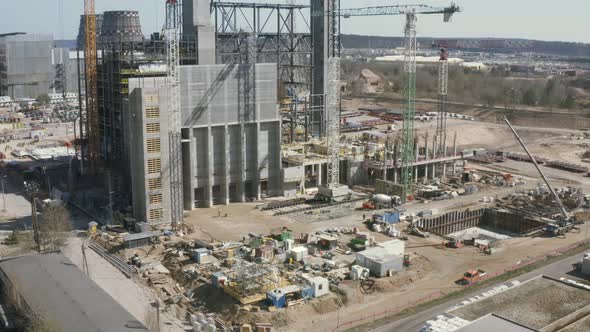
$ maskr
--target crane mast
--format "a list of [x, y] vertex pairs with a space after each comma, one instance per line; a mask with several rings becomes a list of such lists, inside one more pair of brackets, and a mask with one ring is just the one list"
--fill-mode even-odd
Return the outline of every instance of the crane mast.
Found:
[[505, 116], [504, 120], [506, 124], [507, 124], [517, 140], [528, 156], [541, 176], [554, 198], [557, 203], [565, 222], [569, 221], [570, 216], [558, 195], [550, 184], [544, 173], [542, 171], [535, 158], [530, 152], [525, 144], [512, 125]]
[[86, 89], [86, 127], [88, 144], [87, 149], [87, 155], [90, 162], [90, 167], [92, 172], [96, 171], [100, 150], [99, 123], [97, 101], [97, 58], [96, 27], [95, 0], [84, 0], [84, 13], [85, 25], [84, 29], [85, 39], [84, 50]]
[[[437, 116], [436, 139], [437, 146], [435, 152], [435, 157], [446, 157], [446, 140], [447, 132], [446, 128], [447, 110], [448, 80], [448, 51], [441, 49], [439, 64], [438, 81], [438, 105]], [[444, 178], [444, 167], [441, 163], [437, 164], [436, 174], [440, 179]]]
[[417, 14], [444, 14], [444, 22], [448, 22], [453, 14], [461, 10], [454, 4], [448, 7], [441, 8], [423, 4], [413, 5], [398, 5], [340, 9], [340, 0], [329, 0], [326, 12], [311, 12], [312, 16], [326, 15], [328, 19], [328, 80], [326, 90], [325, 114], [327, 118], [328, 186], [338, 185], [339, 180], [339, 144], [340, 122], [339, 106], [340, 102], [340, 17], [348, 18], [358, 16], [401, 15], [406, 15], [404, 63], [404, 107], [402, 137], [402, 150], [401, 179], [400, 183], [404, 189], [404, 202], [411, 190], [415, 159], [414, 131], [416, 68], [416, 55], [417, 47], [416, 28]]
[[165, 31], [167, 51], [167, 80], [166, 84], [168, 97], [169, 154], [170, 159], [169, 162], [170, 182], [171, 220], [172, 229], [182, 231], [183, 209], [182, 151], [181, 130], [180, 105], [179, 67], [180, 65], [180, 27], [181, 23], [180, 12], [180, 1], [176, 0], [166, 0], [166, 31]]
[[339, 147], [340, 133], [340, 14], [340, 0], [329, 0], [328, 17], [328, 78], [325, 104], [327, 121], [327, 153], [328, 157], [327, 168], [327, 183], [328, 187], [338, 185], [339, 183], [339, 163], [340, 159], [339, 155], [340, 145]]
[[404, 104], [403, 115], [402, 138], [402, 160], [401, 181], [404, 191], [402, 199], [406, 199], [407, 195], [411, 193], [412, 182], [415, 159], [414, 146], [414, 127], [415, 105], [416, 63], [417, 42], [416, 35], [416, 19], [415, 9], [411, 12], [406, 14], [405, 37], [404, 64], [403, 78], [404, 84]]

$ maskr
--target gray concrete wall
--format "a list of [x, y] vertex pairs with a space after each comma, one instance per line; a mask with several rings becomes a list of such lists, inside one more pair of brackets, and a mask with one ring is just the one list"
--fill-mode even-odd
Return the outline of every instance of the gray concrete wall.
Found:
[[[281, 127], [277, 104], [276, 85], [277, 70], [275, 64], [256, 64], [255, 98], [247, 105], [244, 89], [250, 65], [212, 65], [182, 66], [180, 74], [182, 97], [181, 104], [184, 139], [188, 141], [184, 160], [185, 178], [185, 209], [191, 209], [197, 206], [208, 206], [233, 202], [239, 202], [252, 198], [259, 198], [264, 194], [273, 196], [282, 194], [280, 143], [281, 139]], [[244, 114], [250, 109], [255, 111], [248, 114]]]
[[[182, 119], [183, 127], [200, 127], [239, 123], [241, 110], [245, 108], [245, 103], [243, 93], [245, 83], [244, 74], [248, 69], [250, 65], [229, 65], [208, 65], [182, 66], [180, 70]], [[256, 64], [256, 83], [255, 114], [246, 115], [245, 122], [280, 121], [277, 105], [277, 69], [276, 64], [265, 64]]]
[[188, 40], [197, 40], [198, 58], [197, 63], [201, 65], [210, 65], [215, 64], [215, 42], [216, 40], [215, 27], [212, 23], [210, 11], [210, 6], [211, 0], [183, 0], [183, 39]]

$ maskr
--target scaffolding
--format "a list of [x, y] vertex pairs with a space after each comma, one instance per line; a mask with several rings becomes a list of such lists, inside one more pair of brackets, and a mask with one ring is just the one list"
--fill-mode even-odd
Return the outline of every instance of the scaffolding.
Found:
[[[131, 181], [131, 170], [126, 161], [130, 160], [130, 145], [131, 139], [127, 121], [127, 105], [129, 97], [129, 80], [133, 78], [166, 77], [166, 58], [167, 46], [163, 40], [154, 38], [140, 42], [123, 42], [116, 40], [104, 40], [98, 43], [98, 52], [100, 56], [97, 63], [97, 97], [100, 155], [105, 165], [112, 169], [114, 198], [115, 202], [123, 206], [129, 205], [129, 196]], [[196, 64], [196, 46], [194, 41], [180, 41], [180, 63]]]

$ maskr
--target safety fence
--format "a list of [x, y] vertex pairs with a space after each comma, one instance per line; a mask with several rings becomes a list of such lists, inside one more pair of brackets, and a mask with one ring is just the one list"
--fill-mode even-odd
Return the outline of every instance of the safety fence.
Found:
[[[397, 306], [352, 320], [338, 323], [336, 327], [330, 331], [333, 332], [343, 329], [349, 328], [399, 313], [403, 311], [448, 295], [453, 294], [454, 293], [444, 293], [440, 290], [431, 293], [417, 300], [401, 305]], [[587, 239], [551, 251], [544, 254], [532, 257], [528, 257], [517, 264], [489, 273], [482, 278], [481, 281], [497, 277], [506, 273], [514, 271], [535, 263], [550, 257], [557, 256], [588, 243]], [[459, 291], [462, 291], [478, 285], [478, 282], [464, 287]]]

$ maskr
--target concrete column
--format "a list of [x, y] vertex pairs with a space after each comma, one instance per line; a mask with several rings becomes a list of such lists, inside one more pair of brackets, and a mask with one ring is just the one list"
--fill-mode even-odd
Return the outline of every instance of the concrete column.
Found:
[[[246, 157], [246, 144], [245, 125], [242, 123], [240, 123], [240, 135], [243, 135], [240, 139], [240, 145], [241, 143], [240, 151], [241, 155], [240, 158], [240, 162], [241, 166], [240, 173], [241, 180], [239, 185], [240, 194], [240, 198], [241, 202], [246, 202], [246, 189], [245, 184], [247, 176], [246, 173], [247, 166]], [[241, 134], [244, 133], [244, 135]]]
[[417, 183], [418, 181], [418, 166], [414, 166], [414, 174], [415, 174], [414, 178], [414, 182]]
[[214, 174], [213, 165], [213, 146], [211, 136], [212, 138], [212, 129], [210, 124], [207, 129], [208, 137], [207, 135], [208, 155], [208, 160], [207, 164], [208, 168], [208, 177], [207, 184], [208, 184], [206, 192], [206, 198], [208, 201], [208, 207], [213, 207], [213, 195], [212, 191], [213, 181], [213, 172]]
[[[430, 160], [428, 142], [428, 135], [425, 140], [425, 154], [426, 160]], [[424, 170], [425, 168], [424, 183], [427, 183], [428, 179], [428, 169], [429, 165], [425, 163]]]
[[[261, 194], [260, 175], [258, 171], [253, 172], [255, 173], [254, 177], [255, 179], [254, 183], [255, 187], [257, 200], [261, 200]], [[260, 146], [259, 142], [260, 132], [260, 125], [258, 108], [256, 106], [256, 143], [259, 148]], [[255, 169], [259, 169], [261, 164], [260, 157], [260, 152], [257, 148], [256, 157], [256, 161], [257, 168]]]
[[387, 181], [387, 170], [388, 162], [387, 164], [388, 158], [388, 148], [389, 146], [388, 141], [387, 139], [385, 143], [384, 156], [384, 165], [383, 176], [383, 180]]
[[230, 148], [229, 143], [230, 139], [229, 128], [226, 121], [224, 128], [224, 136], [225, 160], [224, 165], [225, 163], [224, 176], [224, 185], [225, 203], [226, 205], [230, 203], [230, 195], [229, 188], [231, 179], [230, 178], [230, 162], [229, 164], [230, 156]]
[[[453, 142], [454, 148], [453, 146], [454, 156], [458, 155], [457, 154], [457, 134], [455, 131], [454, 140], [454, 144]], [[457, 176], [456, 171], [456, 161], [453, 161], [453, 176]], [[465, 166], [464, 164], [463, 166]]]
[[[195, 210], [195, 192], [194, 187], [195, 189], [194, 181], [195, 177], [194, 172], [196, 168], [196, 150], [197, 142], [194, 136], [194, 129], [190, 127], [189, 132], [189, 137], [190, 141], [189, 146], [189, 155], [190, 163], [188, 175], [190, 177], [187, 182], [190, 183], [189, 189], [190, 193], [189, 192], [190, 198], [190, 210]], [[185, 203], [185, 209], [187, 208]]]

